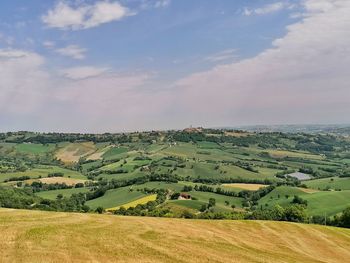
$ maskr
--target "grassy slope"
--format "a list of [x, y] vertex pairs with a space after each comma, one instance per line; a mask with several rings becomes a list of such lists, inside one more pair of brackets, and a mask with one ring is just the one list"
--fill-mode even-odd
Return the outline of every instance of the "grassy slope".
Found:
[[[318, 189], [322, 190], [328, 187], [333, 190], [335, 189], [350, 190], [350, 178], [345, 178], [334, 177], [330, 178], [325, 178], [313, 180], [308, 181], [304, 182], [309, 188]], [[332, 178], [333, 180], [333, 181], [331, 180]]]
[[[271, 207], [277, 204], [283, 205], [289, 205], [292, 200], [294, 195], [297, 195], [308, 201], [307, 211], [311, 215], [324, 215], [325, 213], [329, 216], [331, 216], [341, 212], [349, 205], [350, 194], [350, 190], [338, 191], [323, 191], [312, 193], [307, 193], [297, 188], [293, 187], [282, 186], [275, 189], [270, 193], [258, 201], [263, 206], [267, 203]], [[284, 195], [289, 195], [288, 200]], [[280, 196], [278, 199], [278, 194]]]
[[29, 144], [23, 143], [21, 144], [17, 144], [15, 148], [16, 148], [17, 151], [22, 153], [37, 154], [43, 154], [54, 150], [56, 145], [52, 144], [45, 145], [41, 144]]
[[7, 179], [14, 177], [28, 176], [31, 178], [38, 178], [39, 176], [43, 177], [43, 178], [48, 176], [48, 174], [57, 172], [61, 172], [64, 173], [64, 177], [68, 177], [76, 179], [85, 179], [87, 178], [78, 172], [63, 168], [55, 166], [41, 166], [40, 168], [28, 169], [27, 171], [23, 172], [3, 173], [0, 174], [0, 182], [2, 182]]
[[96, 199], [91, 200], [86, 203], [89, 206], [94, 209], [100, 206], [104, 208], [111, 208], [119, 206], [136, 200], [145, 196], [147, 196], [143, 193], [138, 191], [133, 191], [131, 192], [129, 191], [130, 187], [125, 187], [117, 189], [109, 190], [105, 193], [105, 195]]
[[62, 194], [65, 197], [70, 197], [72, 194], [83, 193], [90, 191], [90, 189], [88, 188], [73, 188], [71, 189], [62, 189], [56, 190], [44, 191], [36, 193], [36, 195], [41, 197], [44, 198], [54, 200], [56, 199], [58, 194]]
[[102, 215], [46, 212], [0, 209], [0, 230], [2, 234], [0, 241], [0, 258], [9, 262], [155, 262], [346, 262], [350, 257], [350, 230], [312, 225], [295, 224], [279, 222], [247, 221], [212, 221], [134, 217], [122, 217]]

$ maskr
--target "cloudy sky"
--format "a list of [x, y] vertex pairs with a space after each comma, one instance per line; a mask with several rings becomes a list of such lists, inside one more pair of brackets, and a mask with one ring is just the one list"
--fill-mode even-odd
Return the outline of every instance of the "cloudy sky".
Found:
[[190, 125], [210, 127], [261, 124], [350, 123], [350, 0], [344, 0], [172, 0], [30, 0], [3, 0], [0, 4], [0, 129], [4, 131], [21, 130], [83, 132], [110, 132], [142, 130], [184, 128]]

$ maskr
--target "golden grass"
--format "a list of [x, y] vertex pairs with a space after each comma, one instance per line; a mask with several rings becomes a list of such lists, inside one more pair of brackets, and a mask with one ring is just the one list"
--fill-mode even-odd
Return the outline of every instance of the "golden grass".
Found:
[[27, 183], [31, 183], [34, 181], [39, 181], [46, 184], [53, 184], [57, 183], [61, 184], [64, 183], [67, 185], [74, 185], [78, 183], [85, 183], [86, 181], [87, 180], [69, 178], [63, 177], [46, 177], [48, 178], [32, 179], [26, 181]]
[[120, 206], [115, 207], [106, 209], [108, 211], [112, 211], [120, 208], [121, 207], [125, 207], [123, 208], [127, 209], [131, 207], [135, 207], [139, 204], [145, 204], [149, 202], [150, 201], [155, 201], [157, 197], [157, 195], [155, 194], [151, 195], [149, 195], [138, 199], [134, 201], [124, 204]]
[[261, 188], [267, 187], [267, 185], [259, 184], [253, 184], [237, 183], [232, 183], [230, 184], [223, 184], [223, 186], [228, 187], [237, 188], [247, 190], [255, 191]]
[[103, 154], [113, 146], [108, 146], [104, 148], [97, 151], [86, 157], [87, 160], [98, 160], [102, 159]]
[[94, 142], [85, 142], [83, 143], [71, 143], [67, 145], [61, 149], [56, 152], [56, 156], [58, 160], [60, 160], [65, 163], [71, 163], [78, 162], [81, 157], [84, 157], [91, 154], [95, 152], [96, 149], [94, 144], [92, 143]]
[[0, 216], [0, 257], [2, 262], [347, 262], [350, 257], [350, 230], [312, 225], [262, 221], [219, 221], [132, 217], [119, 217], [111, 215], [101, 215], [47, 212], [0, 209]]
[[298, 189], [306, 193], [310, 193], [310, 194], [318, 192], [321, 192], [318, 190], [308, 188], [304, 188], [300, 187]]

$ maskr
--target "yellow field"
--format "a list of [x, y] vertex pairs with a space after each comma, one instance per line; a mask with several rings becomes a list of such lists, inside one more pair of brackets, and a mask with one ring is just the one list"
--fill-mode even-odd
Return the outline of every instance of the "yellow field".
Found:
[[84, 183], [88, 180], [77, 179], [62, 177], [49, 177], [47, 178], [43, 178], [36, 180], [42, 182], [42, 183], [51, 184], [59, 183], [60, 184], [65, 183], [67, 185], [74, 185], [78, 183]]
[[0, 254], [1, 262], [343, 262], [348, 262], [350, 255], [350, 230], [312, 225], [262, 221], [220, 221], [198, 220], [134, 217], [119, 217], [111, 215], [101, 215], [47, 212], [0, 209]]
[[102, 159], [103, 154], [108, 151], [111, 147], [112, 146], [108, 146], [104, 148], [97, 151], [86, 157], [87, 160], [97, 160]]
[[71, 143], [67, 145], [58, 151], [56, 154], [57, 159], [58, 159], [65, 163], [71, 163], [78, 162], [80, 158], [88, 155], [93, 153], [97, 150], [96, 149], [95, 145], [91, 142], [86, 142], [82, 143]]
[[228, 187], [237, 188], [246, 190], [255, 191], [261, 188], [266, 187], [267, 187], [267, 185], [259, 184], [253, 184], [237, 183], [233, 183], [229, 184], [223, 184], [223, 186]]
[[324, 157], [322, 156], [309, 153], [297, 152], [282, 150], [267, 150], [267, 151], [270, 155], [271, 156], [275, 158], [293, 157], [298, 158], [305, 158], [319, 160], [324, 159]]
[[150, 201], [155, 201], [157, 197], [157, 195], [155, 194], [147, 196], [146, 196], [142, 198], [136, 200], [125, 204], [120, 206], [107, 209], [105, 210], [110, 211], [112, 211], [120, 208], [121, 207], [125, 207], [123, 208], [128, 209], [130, 207], [135, 207], [139, 204], [145, 204]]

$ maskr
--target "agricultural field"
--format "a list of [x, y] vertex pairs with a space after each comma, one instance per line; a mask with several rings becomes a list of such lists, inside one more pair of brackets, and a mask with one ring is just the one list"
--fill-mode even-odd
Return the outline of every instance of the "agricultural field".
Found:
[[118, 189], [108, 190], [104, 195], [104, 196], [97, 198], [87, 202], [87, 205], [92, 208], [103, 207], [107, 209], [109, 209], [129, 203], [137, 200], [141, 198], [146, 196], [147, 195], [139, 191], [134, 191], [129, 188], [131, 187], [124, 187]]
[[22, 153], [37, 154], [43, 154], [54, 151], [55, 147], [55, 145], [53, 144], [44, 144], [46, 145], [40, 144], [24, 143], [22, 144], [17, 144], [15, 148], [17, 149], [15, 150]]
[[242, 190], [246, 190], [255, 191], [260, 189], [266, 187], [266, 185], [258, 184], [247, 184], [237, 183], [234, 183], [230, 184], [223, 184], [222, 186], [230, 188], [240, 189]]
[[304, 183], [310, 188], [318, 190], [350, 190], [350, 180], [347, 178], [332, 177], [330, 178], [326, 178], [311, 180]]
[[95, 145], [91, 142], [85, 142], [83, 143], [71, 143], [64, 146], [57, 151], [55, 155], [57, 159], [65, 163], [71, 163], [78, 162], [81, 157], [87, 156], [94, 153], [97, 149]]
[[58, 194], [59, 195], [61, 195], [64, 197], [69, 197], [73, 194], [84, 193], [91, 191], [91, 189], [87, 188], [71, 188], [69, 189], [60, 189], [56, 190], [42, 191], [35, 194], [38, 196], [47, 199], [53, 200], [57, 199]]
[[157, 197], [157, 195], [155, 194], [151, 194], [153, 195], [150, 195], [137, 199], [134, 201], [129, 202], [116, 207], [113, 207], [106, 210], [111, 211], [116, 210], [122, 207], [126, 209], [130, 208], [131, 207], [136, 207], [138, 205], [142, 205], [146, 204], [151, 201], [155, 201]]
[[[295, 195], [307, 201], [304, 212], [310, 217], [326, 213], [330, 218], [340, 214], [348, 205], [350, 186], [350, 172], [349, 161], [350, 143], [348, 139], [340, 136], [317, 134], [256, 133], [252, 132], [203, 129], [195, 132], [179, 131], [166, 131], [118, 134], [39, 134], [27, 133], [4, 135], [0, 141], [0, 186], [17, 191], [21, 201], [13, 201], [16, 208], [31, 208], [65, 211], [80, 211], [122, 213], [129, 215], [144, 215], [174, 217], [206, 218], [212, 216], [222, 218], [240, 218], [249, 217], [255, 211], [272, 209], [276, 204], [286, 207], [293, 205], [292, 201]], [[311, 179], [300, 181], [292, 176], [299, 173]], [[4, 200], [4, 204], [11, 207], [11, 201]], [[128, 211], [120, 212], [122, 206]], [[24, 203], [23, 196], [29, 200]]]
[[17, 178], [21, 177], [26, 176], [30, 177], [32, 179], [36, 179], [47, 178], [49, 174], [53, 174], [58, 173], [63, 174], [63, 177], [68, 179], [68, 178], [84, 180], [86, 177], [80, 173], [76, 171], [72, 171], [72, 170], [61, 167], [55, 166], [51, 166], [41, 165], [36, 168], [26, 170], [28, 171], [18, 172], [4, 173], [0, 173], [0, 182], [4, 182], [12, 178]]
[[294, 196], [296, 195], [302, 198], [308, 202], [307, 210], [310, 215], [317, 215], [321, 216], [325, 214], [329, 216], [333, 216], [342, 212], [349, 205], [350, 195], [350, 190], [338, 191], [306, 191], [301, 188], [291, 187], [287, 187], [283, 186], [275, 189], [267, 195], [259, 200], [259, 205], [264, 206], [268, 205], [270, 207], [277, 205], [286, 206], [290, 204]]
[[[3, 236], [0, 241], [0, 257], [11, 262], [87, 262], [91, 261], [112, 262], [228, 262], [237, 259], [241, 262], [346, 262], [350, 256], [350, 230], [339, 228], [282, 222], [256, 221], [221, 221], [134, 217], [122, 217], [106, 215], [97, 215], [77, 213], [65, 213], [0, 209], [0, 230]], [[299, 244], [303, 244], [302, 250]]]

